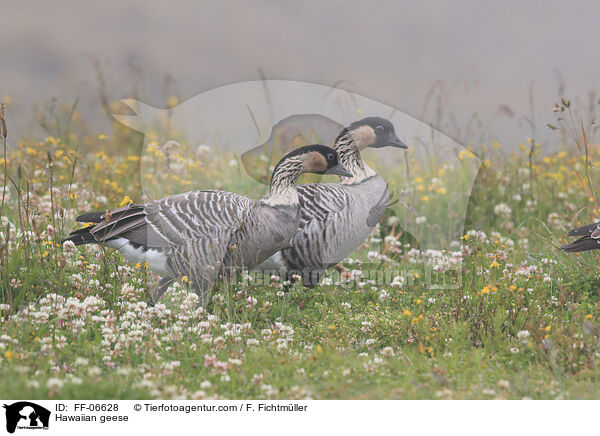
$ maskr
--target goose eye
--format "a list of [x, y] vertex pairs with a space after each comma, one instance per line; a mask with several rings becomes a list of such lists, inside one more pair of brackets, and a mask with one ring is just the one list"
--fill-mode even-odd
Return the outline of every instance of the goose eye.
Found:
[[384, 127], [382, 126], [377, 126], [376, 129], [377, 132], [380, 133], [384, 131]]
[[335, 157], [333, 153], [329, 153], [327, 156], [327, 159], [331, 161], [334, 161]]

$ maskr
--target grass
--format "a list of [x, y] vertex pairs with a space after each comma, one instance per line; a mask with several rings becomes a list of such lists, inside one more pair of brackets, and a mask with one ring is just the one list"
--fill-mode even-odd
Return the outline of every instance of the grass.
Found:
[[[336, 284], [334, 269], [318, 288], [305, 290], [295, 284], [286, 294], [278, 280], [221, 283], [206, 310], [196, 308], [196, 296], [186, 290], [185, 281], [173, 288], [153, 308], [146, 303], [155, 279], [142, 264], [130, 265], [112, 250], [89, 246], [79, 250], [59, 242], [74, 226], [73, 217], [88, 210], [113, 207], [141, 198], [142, 187], [173, 192], [212, 186], [259, 197], [266, 188], [243, 174], [237, 155], [205, 149], [191, 162], [161, 149], [160, 133], [150, 136], [142, 159], [131, 132], [115, 124], [112, 135], [91, 133], [80, 124], [75, 108], [66, 108], [70, 128], [40, 142], [23, 139], [2, 156], [10, 177], [1, 179], [6, 189], [0, 239], [0, 398], [265, 398], [366, 399], [481, 398], [600, 398], [599, 279], [596, 254], [568, 255], [557, 249], [571, 223], [589, 223], [599, 213], [592, 187], [600, 179], [596, 169], [585, 164], [600, 161], [600, 147], [585, 142], [585, 152], [574, 146], [543, 156], [537, 143], [525, 141], [516, 152], [508, 152], [498, 143], [472, 150], [483, 159], [468, 208], [465, 235], [444, 249], [420, 252], [392, 218], [386, 216], [376, 232], [345, 264], [342, 284]], [[406, 197], [432, 224], [446, 215], [449, 205], [465, 192], [464, 167], [442, 168], [441, 164], [422, 166], [409, 154], [411, 174]], [[403, 164], [381, 172], [388, 180], [403, 180]], [[449, 288], [433, 289], [429, 283], [442, 275]], [[157, 173], [167, 159], [178, 168], [163, 175]], [[395, 271], [385, 283], [378, 283], [373, 274]], [[182, 177], [182, 167], [194, 175], [193, 179]]]

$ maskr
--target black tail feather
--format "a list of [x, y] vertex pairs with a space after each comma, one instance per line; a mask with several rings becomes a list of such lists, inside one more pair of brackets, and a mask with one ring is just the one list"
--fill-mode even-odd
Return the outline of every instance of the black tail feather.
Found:
[[588, 236], [597, 229], [600, 224], [600, 223], [596, 222], [597, 223], [594, 223], [583, 226], [570, 230], [567, 234], [567, 236]]
[[95, 243], [97, 242], [94, 236], [89, 231], [95, 226], [89, 226], [72, 232], [69, 237], [62, 241], [63, 243], [67, 241], [72, 241], [76, 245], [82, 245], [90, 243]]
[[81, 215], [76, 218], [76, 221], [81, 222], [89, 222], [98, 223], [105, 219], [104, 218], [106, 211], [98, 211], [94, 212], [91, 212], [84, 214]]
[[572, 252], [570, 253], [576, 252], [587, 251], [596, 249], [600, 249], [600, 240], [592, 238], [585, 236], [572, 243], [564, 245], [560, 248], [566, 252]]

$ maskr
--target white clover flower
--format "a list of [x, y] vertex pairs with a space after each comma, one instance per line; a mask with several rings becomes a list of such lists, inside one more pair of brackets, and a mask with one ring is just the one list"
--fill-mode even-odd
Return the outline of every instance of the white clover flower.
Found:
[[381, 353], [384, 357], [389, 358], [394, 357], [395, 354], [393, 348], [389, 346], [385, 347], [381, 350]]
[[46, 385], [48, 389], [53, 390], [57, 390], [61, 389], [65, 382], [57, 378], [49, 378]]
[[197, 390], [199, 391], [195, 391], [191, 396], [191, 399], [196, 400], [200, 400], [205, 398], [206, 396], [206, 395], [205, 391], [201, 390]]
[[404, 278], [401, 276], [395, 276], [391, 284], [392, 287], [399, 288], [403, 287], [404, 283]]
[[26, 384], [27, 386], [28, 387], [34, 389], [38, 389], [40, 385], [38, 381], [36, 380], [28, 380]]
[[505, 389], [509, 389], [510, 387], [510, 382], [506, 380], [499, 380], [497, 383], [497, 385], [501, 388]]
[[508, 217], [512, 214], [512, 209], [505, 203], [500, 203], [494, 207], [494, 213], [501, 216]]
[[386, 224], [387, 226], [392, 227], [398, 225], [399, 225], [399, 220], [397, 216], [393, 215], [394, 216], [391, 216], [387, 219]]

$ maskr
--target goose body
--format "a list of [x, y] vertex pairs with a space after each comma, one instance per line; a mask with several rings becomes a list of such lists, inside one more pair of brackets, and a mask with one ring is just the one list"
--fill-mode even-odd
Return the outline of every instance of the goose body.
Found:
[[379, 221], [384, 212], [388, 202], [387, 184], [379, 175], [365, 164], [360, 155], [360, 150], [366, 147], [394, 146], [401, 148], [407, 148], [395, 135], [393, 125], [385, 119], [373, 117], [353, 123], [341, 132], [334, 145], [344, 166], [352, 173], [352, 177], [342, 177], [341, 183], [319, 183], [298, 185], [298, 192], [300, 207], [299, 231], [294, 235], [289, 246], [281, 250], [256, 268], [269, 271], [284, 271], [288, 277], [294, 274], [300, 275], [305, 286], [317, 285], [326, 269], [342, 261], [361, 245]]
[[275, 252], [289, 245], [292, 236], [296, 233], [300, 219], [298, 194], [295, 183], [298, 176], [307, 172], [341, 174], [350, 175], [338, 161], [337, 153], [329, 147], [314, 145], [297, 149], [285, 156], [274, 170], [269, 194], [261, 200], [253, 200], [231, 192], [211, 190], [194, 191], [175, 195], [144, 204], [134, 204], [107, 212], [94, 212], [77, 217], [78, 221], [96, 224], [73, 232], [68, 239], [79, 245], [87, 243], [100, 243], [116, 249], [131, 263], [146, 262], [149, 268], [162, 277], [161, 283], [165, 284], [180, 276], [187, 276], [198, 291], [204, 292], [211, 289], [218, 277], [227, 273], [228, 268], [251, 268], [269, 257]]

